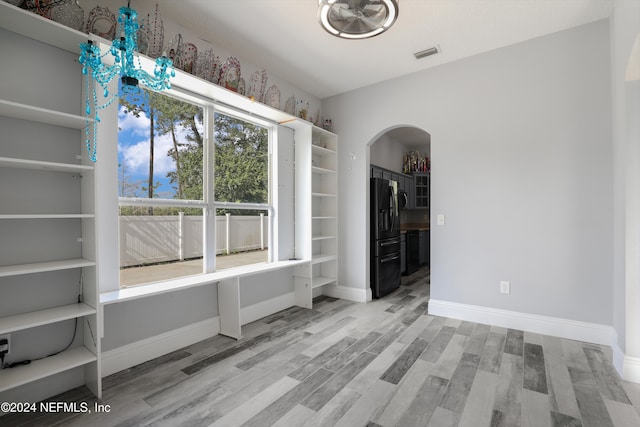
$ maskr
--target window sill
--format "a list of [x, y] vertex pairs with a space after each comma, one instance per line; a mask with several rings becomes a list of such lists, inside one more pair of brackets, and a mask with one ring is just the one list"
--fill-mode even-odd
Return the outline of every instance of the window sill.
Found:
[[223, 280], [236, 279], [244, 277], [296, 266], [307, 263], [310, 260], [289, 260], [257, 264], [225, 270], [219, 272], [204, 274], [165, 281], [121, 289], [117, 291], [108, 292], [100, 294], [100, 301], [101, 305], [105, 305], [134, 300], [161, 294], [183, 290], [194, 287], [213, 284]]

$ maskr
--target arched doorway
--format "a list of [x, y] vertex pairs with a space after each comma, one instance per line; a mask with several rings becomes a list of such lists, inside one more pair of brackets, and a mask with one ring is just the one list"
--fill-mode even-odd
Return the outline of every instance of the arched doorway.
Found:
[[[377, 183], [371, 180], [369, 213], [371, 225], [370, 246], [370, 282], [374, 297], [384, 295], [404, 281], [404, 277], [410, 277], [416, 274], [427, 275], [430, 263], [430, 177], [431, 135], [422, 129], [412, 126], [398, 126], [381, 132], [369, 145], [369, 162], [370, 178], [377, 178]], [[397, 189], [399, 206], [398, 215], [399, 225], [398, 229], [399, 275], [389, 266], [382, 265], [395, 254], [388, 254], [384, 251], [386, 258], [381, 257], [380, 244], [390, 244], [380, 240], [377, 220], [373, 217], [378, 214], [380, 209], [374, 196], [375, 186], [380, 186], [380, 181], [393, 183]], [[383, 287], [388, 292], [379, 292]], [[389, 283], [381, 285], [381, 281]]]

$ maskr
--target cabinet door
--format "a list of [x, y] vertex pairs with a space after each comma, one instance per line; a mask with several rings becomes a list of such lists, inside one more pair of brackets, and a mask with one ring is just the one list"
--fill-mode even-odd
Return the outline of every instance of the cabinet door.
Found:
[[419, 234], [419, 261], [420, 265], [424, 265], [427, 263], [426, 240], [426, 231], [420, 231]]
[[405, 179], [403, 175], [398, 175], [398, 181], [397, 179], [398, 185], [398, 190], [401, 191], [406, 191], [406, 187], [405, 183], [406, 183]]
[[424, 249], [426, 253], [425, 257], [426, 259], [426, 265], [430, 267], [430, 230], [426, 230], [425, 233], [424, 231], [425, 235]]
[[401, 234], [400, 240], [401, 254], [401, 275], [405, 275], [406, 273], [406, 236], [405, 234]]
[[429, 174], [414, 174], [415, 184], [415, 208], [429, 208], [430, 189], [429, 188]]

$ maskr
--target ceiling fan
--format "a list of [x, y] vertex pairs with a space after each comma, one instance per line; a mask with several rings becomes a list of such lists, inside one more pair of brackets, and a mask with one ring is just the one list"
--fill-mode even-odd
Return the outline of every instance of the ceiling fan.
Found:
[[318, 18], [323, 28], [332, 35], [343, 38], [352, 39], [359, 39], [372, 37], [380, 34], [389, 29], [398, 17], [398, 0], [319, 0]]

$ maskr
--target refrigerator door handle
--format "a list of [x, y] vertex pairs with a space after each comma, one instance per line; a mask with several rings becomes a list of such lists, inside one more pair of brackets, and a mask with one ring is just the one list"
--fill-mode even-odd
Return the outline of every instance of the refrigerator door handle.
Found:
[[390, 187], [391, 191], [390, 190], [391, 196], [391, 207], [392, 207], [390, 215], [391, 217], [391, 230], [395, 230], [395, 225], [397, 209], [396, 203], [397, 203], [396, 199], [396, 195], [393, 187]]

